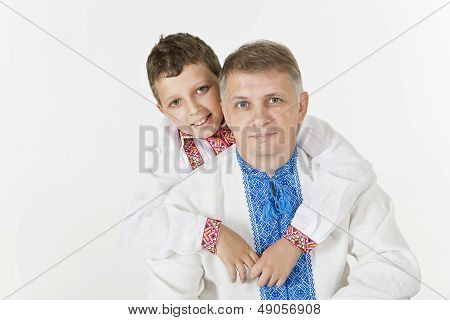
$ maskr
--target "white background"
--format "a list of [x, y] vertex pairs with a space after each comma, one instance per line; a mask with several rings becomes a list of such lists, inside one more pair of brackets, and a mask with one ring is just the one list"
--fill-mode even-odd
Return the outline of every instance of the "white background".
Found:
[[[29, 1], [10, 0], [0, 3], [0, 297], [4, 297], [120, 220], [136, 187], [138, 172], [138, 125], [154, 125], [161, 117], [150, 103], [94, 66], [25, 19], [30, 20], [134, 89], [152, 100], [146, 77], [145, 64], [148, 53], [161, 34], [187, 32], [199, 36], [214, 48], [221, 61], [242, 43], [261, 38], [282, 42], [292, 50], [299, 62], [306, 90], [312, 92], [441, 6], [445, 1], [167, 1]], [[448, 127], [450, 100], [450, 5], [444, 8], [345, 74], [312, 95], [309, 112], [326, 120], [353, 143], [373, 165], [381, 185], [395, 201], [397, 222], [420, 263], [424, 283], [450, 298], [450, 255], [449, 251], [450, 211], [450, 131]], [[113, 228], [10, 297], [14, 299], [143, 299], [149, 287], [142, 261], [122, 251], [117, 239], [117, 228]], [[416, 299], [439, 299], [439, 295], [423, 285]], [[4, 3], [20, 13], [24, 18], [7, 8]]]

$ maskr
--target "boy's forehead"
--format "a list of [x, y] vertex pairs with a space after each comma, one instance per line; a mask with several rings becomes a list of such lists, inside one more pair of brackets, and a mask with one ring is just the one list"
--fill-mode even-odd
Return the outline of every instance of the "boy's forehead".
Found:
[[209, 70], [209, 68], [202, 63], [198, 64], [191, 64], [184, 66], [180, 74], [172, 77], [170, 73], [163, 74], [155, 81], [155, 85], [157, 89], [160, 96], [168, 94], [185, 89], [191, 89], [205, 81], [217, 81], [217, 77]]

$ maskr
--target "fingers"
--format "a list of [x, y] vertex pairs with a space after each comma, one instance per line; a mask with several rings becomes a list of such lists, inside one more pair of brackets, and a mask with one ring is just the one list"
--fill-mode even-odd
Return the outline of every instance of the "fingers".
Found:
[[272, 277], [271, 275], [269, 282], [268, 280], [267, 286], [271, 287], [275, 285], [279, 279], [279, 277], [274, 274], [272, 274]]
[[244, 283], [246, 280], [246, 274], [247, 272], [245, 266], [242, 262], [238, 262], [240, 263], [236, 263], [236, 266], [239, 272], [239, 275], [241, 283]]
[[284, 285], [285, 281], [286, 283], [287, 278], [281, 277], [280, 277], [276, 283], [276, 286], [279, 288]]
[[234, 282], [235, 282], [237, 277], [237, 273], [236, 269], [234, 265], [226, 265], [227, 268], [230, 275], [231, 281]]
[[258, 281], [258, 285], [261, 287], [265, 285], [266, 285], [269, 280], [271, 276], [270, 272], [264, 271], [260, 277]]
[[253, 263], [257, 263], [258, 259], [259, 261], [259, 256], [257, 255], [255, 251], [251, 250], [249, 253], [249, 255], [252, 259], [255, 262]]
[[242, 259], [244, 263], [248, 268], [249, 269], [251, 269], [255, 263], [252, 258], [248, 255], [246, 257], [245, 255]]
[[253, 266], [250, 273], [250, 277], [253, 279], [254, 279], [261, 275], [262, 269], [262, 265], [261, 261], [259, 261]]

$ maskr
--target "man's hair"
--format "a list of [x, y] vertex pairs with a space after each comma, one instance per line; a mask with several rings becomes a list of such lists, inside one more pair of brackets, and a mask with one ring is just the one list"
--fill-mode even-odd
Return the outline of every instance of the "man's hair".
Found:
[[199, 38], [186, 33], [176, 33], [165, 37], [161, 35], [159, 42], [154, 46], [149, 55], [146, 63], [147, 73], [151, 89], [153, 94], [160, 104], [157, 91], [154, 84], [160, 79], [164, 77], [175, 77], [182, 73], [184, 67], [188, 65], [202, 63], [214, 74], [218, 77], [221, 69], [220, 63], [212, 48]]
[[275, 70], [289, 73], [292, 82], [297, 92], [298, 98], [303, 90], [301, 74], [299, 67], [295, 58], [291, 51], [284, 45], [274, 42], [266, 40], [258, 40], [243, 45], [227, 57], [225, 61], [219, 77], [220, 92], [222, 101], [224, 101], [226, 87], [227, 77], [234, 72], [240, 72], [252, 74], [266, 72]]

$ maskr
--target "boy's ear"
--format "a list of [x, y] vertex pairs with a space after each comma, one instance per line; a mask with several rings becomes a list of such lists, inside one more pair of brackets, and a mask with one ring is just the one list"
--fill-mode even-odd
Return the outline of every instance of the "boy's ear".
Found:
[[162, 106], [161, 107], [160, 103], [157, 103], [156, 105], [159, 111], [163, 114], [164, 114], [164, 112]]

